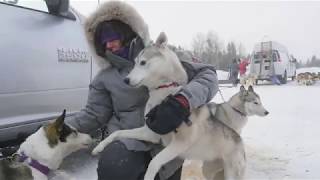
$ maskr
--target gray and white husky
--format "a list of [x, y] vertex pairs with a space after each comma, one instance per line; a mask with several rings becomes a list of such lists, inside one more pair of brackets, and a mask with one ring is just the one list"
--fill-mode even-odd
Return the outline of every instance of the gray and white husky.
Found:
[[[164, 135], [157, 134], [150, 130], [146, 125], [140, 128], [128, 130], [120, 130], [113, 133], [100, 143], [92, 152], [95, 155], [102, 151], [109, 143], [120, 138], [129, 138], [156, 143], [161, 143], [166, 147], [151, 160], [144, 178], [146, 180], [153, 180], [161, 167], [174, 158], [179, 157], [184, 159], [203, 160], [204, 162], [203, 171], [207, 179], [213, 179], [218, 172], [223, 172], [224, 179], [231, 179], [238, 180], [244, 178], [245, 166], [246, 162], [243, 142], [239, 134], [247, 121], [247, 116], [253, 115], [266, 116], [268, 113], [262, 105], [259, 96], [254, 92], [252, 86], [246, 91], [244, 87], [240, 87], [240, 92], [235, 95], [227, 102], [217, 105], [213, 103], [205, 105], [196, 109], [193, 109], [189, 118], [192, 122], [191, 127], [184, 123], [178, 127], [177, 131]], [[187, 84], [187, 75], [176, 54], [167, 47], [167, 36], [162, 32], [154, 44], [147, 47], [141, 52], [135, 60], [135, 66], [128, 75], [126, 81], [133, 86], [145, 86], [149, 89], [150, 96], [146, 106], [146, 113], [155, 106], [161, 103], [168, 95], [177, 93], [183, 85]], [[167, 84], [177, 83], [181, 86], [171, 86]], [[168, 88], [156, 88], [166, 84]]]
[[11, 157], [0, 161], [0, 180], [47, 180], [50, 172], [58, 169], [64, 158], [73, 152], [89, 146], [92, 142], [92, 140], [90, 136], [86, 134], [80, 133], [64, 123], [65, 115], [65, 110], [62, 115], [58, 117], [55, 121], [44, 126], [28, 137], [21, 145], [16, 154]]

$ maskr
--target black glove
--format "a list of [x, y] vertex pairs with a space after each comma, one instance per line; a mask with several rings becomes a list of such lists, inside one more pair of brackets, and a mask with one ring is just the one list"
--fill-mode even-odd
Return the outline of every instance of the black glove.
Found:
[[189, 122], [189, 118], [190, 112], [188, 108], [183, 104], [175, 97], [171, 95], [170, 95], [159, 105], [156, 106], [152, 109], [149, 112], [146, 116], [146, 123], [149, 128], [156, 133], [161, 135], [166, 134], [173, 131], [180, 126], [183, 121], [187, 123]]

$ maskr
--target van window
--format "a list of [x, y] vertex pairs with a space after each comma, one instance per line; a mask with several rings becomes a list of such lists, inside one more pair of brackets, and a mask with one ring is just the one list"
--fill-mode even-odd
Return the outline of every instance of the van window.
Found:
[[261, 52], [255, 52], [253, 55], [253, 61], [255, 64], [260, 63], [261, 56]]
[[287, 53], [283, 52], [280, 51], [279, 53], [280, 57], [280, 61], [287, 62], [289, 62], [289, 57]]
[[268, 52], [258, 52], [254, 53], [254, 59], [258, 59], [265, 58], [263, 59], [268, 58], [269, 54]]
[[48, 9], [46, 4], [44, 0], [0, 0], [0, 2], [7, 3], [5, 4], [10, 4], [16, 6], [23, 7], [39, 11], [48, 12]]
[[278, 51], [274, 51], [272, 56], [273, 62], [277, 62], [280, 58], [279, 59], [279, 55]]

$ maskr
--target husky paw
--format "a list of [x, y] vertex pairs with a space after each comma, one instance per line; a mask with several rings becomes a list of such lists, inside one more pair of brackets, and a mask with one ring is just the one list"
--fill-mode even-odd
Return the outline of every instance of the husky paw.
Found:
[[97, 155], [101, 152], [103, 151], [104, 147], [103, 145], [99, 144], [99, 145], [95, 147], [91, 153], [93, 155]]

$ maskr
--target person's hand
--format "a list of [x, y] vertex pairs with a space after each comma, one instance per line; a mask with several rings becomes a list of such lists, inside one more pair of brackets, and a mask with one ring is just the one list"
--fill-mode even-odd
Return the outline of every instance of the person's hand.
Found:
[[190, 113], [189, 108], [189, 103], [187, 99], [182, 95], [179, 94], [175, 96], [170, 95], [159, 105], [156, 106], [152, 109], [149, 112], [146, 116], [146, 123], [149, 128], [153, 131], [158, 134], [166, 134], [170, 132], [174, 131], [180, 126], [183, 121], [187, 123], [189, 123], [190, 122], [189, 117]]

